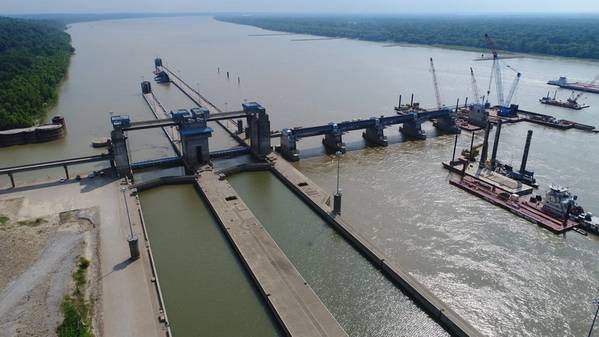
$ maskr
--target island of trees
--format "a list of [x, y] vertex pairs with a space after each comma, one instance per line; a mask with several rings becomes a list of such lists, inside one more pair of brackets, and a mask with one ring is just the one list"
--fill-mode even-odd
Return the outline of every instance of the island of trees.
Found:
[[57, 100], [57, 87], [66, 74], [68, 68], [70, 57], [73, 52], [70, 42], [70, 37], [64, 30], [64, 24], [51, 21], [29, 20], [0, 17], [0, 130], [33, 126], [42, 118], [47, 110]]
[[298, 16], [276, 15], [242, 15], [237, 16], [217, 16], [218, 20], [254, 26], [269, 30], [332, 37], [337, 37], [386, 42], [462, 47], [485, 50], [484, 34], [489, 33], [493, 38], [498, 48], [505, 51], [594, 59], [599, 59], [599, 16], [542, 16], [538, 15], [522, 16], [477, 16], [473, 15], [455, 16], [400, 16], [380, 15], [376, 16], [356, 15], [308, 15]]

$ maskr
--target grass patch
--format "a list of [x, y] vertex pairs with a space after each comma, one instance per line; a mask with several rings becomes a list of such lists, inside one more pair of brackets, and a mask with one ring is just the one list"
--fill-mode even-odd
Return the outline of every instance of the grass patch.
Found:
[[47, 222], [48, 221], [42, 218], [34, 218], [36, 219], [31, 219], [19, 221], [17, 223], [20, 225], [25, 226], [34, 227], [38, 226]]
[[10, 220], [9, 217], [5, 216], [4, 214], [0, 214], [0, 225], [4, 225], [5, 224]]
[[83, 257], [79, 257], [77, 270], [73, 274], [73, 278], [75, 285], [72, 295], [65, 296], [62, 305], [64, 319], [62, 323], [57, 329], [58, 337], [94, 337], [91, 327], [91, 319], [90, 304], [85, 298], [85, 286], [87, 279], [87, 273], [90, 263], [90, 261]]

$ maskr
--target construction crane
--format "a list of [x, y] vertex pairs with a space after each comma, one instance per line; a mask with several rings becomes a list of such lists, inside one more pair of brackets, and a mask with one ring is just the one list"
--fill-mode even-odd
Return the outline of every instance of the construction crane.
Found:
[[470, 67], [471, 78], [472, 86], [472, 92], [476, 103], [481, 103], [479, 104], [484, 105], [484, 97], [481, 97], [479, 91], [476, 79], [472, 67]]
[[516, 77], [513, 82], [507, 97], [504, 96], [502, 76], [501, 67], [501, 63], [494, 42], [488, 34], [485, 34], [485, 39], [486, 45], [491, 51], [493, 55], [493, 63], [487, 95], [490, 93], [491, 84], [494, 76], [496, 84], [497, 95], [498, 103], [500, 111], [500, 115], [507, 116], [512, 115], [513, 113], [510, 108], [511, 102], [516, 91], [521, 77], [521, 73], [517, 71], [509, 65], [505, 65], [516, 73]]
[[507, 97], [505, 101], [503, 106], [509, 107], [516, 91], [521, 77], [521, 73], [512, 67], [506, 64], [506, 67], [516, 72], [516, 77], [513, 82]]
[[[493, 56], [493, 60], [487, 93], [487, 100], [490, 95], [491, 88], [494, 77], [495, 74], [499, 74], [499, 81], [497, 81], [498, 100], [501, 101], [503, 95], [501, 80], [501, 73], [499, 67], [499, 63], [498, 54], [494, 42], [487, 33], [484, 35], [485, 39], [485, 43], [487, 48], [491, 50]], [[501, 102], [499, 104], [501, 105]], [[501, 99], [500, 97], [501, 94]]]
[[437, 79], [436, 72], [434, 65], [433, 59], [431, 56], [430, 61], [430, 70], [432, 74], [433, 78], [434, 89], [436, 98], [437, 106], [438, 110], [442, 108], [441, 98]]

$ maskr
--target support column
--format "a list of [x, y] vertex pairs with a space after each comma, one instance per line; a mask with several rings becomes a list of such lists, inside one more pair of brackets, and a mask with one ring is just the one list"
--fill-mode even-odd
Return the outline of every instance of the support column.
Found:
[[491, 123], [487, 123], [485, 130], [485, 132], [482, 150], [479, 165], [479, 167], [485, 166], [488, 155], [488, 147], [489, 135], [491, 127]]
[[250, 140], [251, 151], [258, 159], [262, 160], [272, 151], [270, 135], [270, 124], [269, 117], [264, 108], [259, 104], [255, 102], [241, 104], [243, 109], [248, 115], [248, 136]]
[[496, 160], [497, 155], [500, 136], [502, 125], [502, 121], [503, 120], [499, 119], [497, 125], [495, 133], [494, 142], [492, 153], [491, 162], [491, 170], [495, 170], [497, 163], [497, 158]]
[[400, 132], [406, 137], [412, 139], [422, 140], [426, 139], [426, 134], [422, 130], [421, 125], [421, 121], [416, 118], [416, 114], [413, 112], [413, 120], [406, 122], [404, 122], [402, 127], [400, 127]]
[[290, 129], [285, 128], [281, 131], [280, 146], [280, 151], [284, 158], [290, 161], [299, 161], [299, 152], [296, 147], [297, 143], [297, 138], [295, 137]]
[[336, 123], [331, 123], [328, 125], [332, 125], [332, 129], [331, 133], [326, 134], [322, 142], [324, 146], [327, 153], [332, 154], [337, 152], [346, 153], [346, 149], [345, 144], [342, 140], [342, 133], [339, 129]]
[[526, 171], [527, 161], [531, 143], [533, 132], [532, 130], [528, 130], [527, 137], [524, 150], [523, 156], [519, 173], [523, 175], [527, 172]]
[[456, 114], [448, 110], [448, 112], [447, 116], [441, 117], [436, 120], [435, 126], [436, 128], [444, 133], [449, 134], [458, 134], [461, 132], [459, 128], [456, 123]]
[[173, 119], [180, 119], [178, 130], [180, 135], [182, 150], [182, 156], [184, 161], [188, 168], [193, 169], [206, 164], [210, 162], [209, 143], [208, 138], [211, 137], [213, 130], [207, 126], [206, 121], [203, 114], [198, 115], [194, 114], [189, 114], [187, 118], [180, 114], [178, 115], [173, 114]]
[[387, 138], [384, 134], [384, 126], [378, 118], [370, 118], [376, 121], [374, 127], [366, 128], [362, 134], [363, 138], [367, 141], [368, 146], [387, 146], [388, 142]]

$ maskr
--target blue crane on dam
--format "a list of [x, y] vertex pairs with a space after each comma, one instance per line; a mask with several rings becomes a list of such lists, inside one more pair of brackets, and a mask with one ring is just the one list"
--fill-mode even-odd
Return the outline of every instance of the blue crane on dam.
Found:
[[323, 144], [328, 153], [334, 153], [338, 151], [345, 153], [346, 149], [342, 139], [343, 133], [358, 130], [364, 130], [362, 135], [369, 146], [388, 146], [387, 138], [384, 134], [384, 129], [388, 126], [402, 124], [400, 130], [404, 136], [414, 139], [423, 139], [427, 138], [421, 128], [422, 121], [435, 120], [434, 125], [443, 132], [451, 134], [461, 133], [455, 122], [455, 113], [451, 109], [442, 107], [436, 110], [417, 112], [406, 112], [391, 116], [371, 117], [367, 119], [361, 119], [336, 123], [330, 123], [318, 126], [293, 128], [283, 128], [280, 133], [274, 133], [273, 136], [280, 136], [280, 152], [287, 159], [291, 161], [299, 161], [299, 152], [297, 148], [297, 142], [302, 138], [324, 135]]

